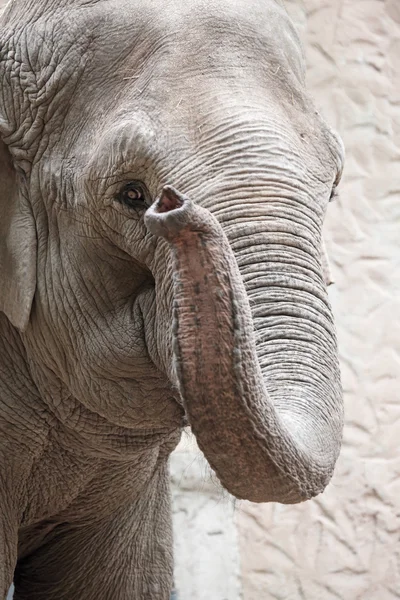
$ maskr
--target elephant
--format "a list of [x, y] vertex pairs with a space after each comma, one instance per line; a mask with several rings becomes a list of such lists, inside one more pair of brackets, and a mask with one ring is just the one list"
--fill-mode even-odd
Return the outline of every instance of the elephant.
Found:
[[335, 328], [324, 276], [321, 230], [326, 210], [340, 180], [344, 159], [343, 143], [318, 112], [306, 90], [303, 52], [294, 28], [280, 0], [37, 0], [10, 0], [0, 16], [0, 281], [0, 597], [4, 598], [13, 580], [16, 600], [167, 600], [172, 588], [173, 565], [168, 460], [187, 424], [223, 487], [237, 498], [258, 502], [299, 503], [322, 493], [332, 476], [342, 440], [343, 406]]

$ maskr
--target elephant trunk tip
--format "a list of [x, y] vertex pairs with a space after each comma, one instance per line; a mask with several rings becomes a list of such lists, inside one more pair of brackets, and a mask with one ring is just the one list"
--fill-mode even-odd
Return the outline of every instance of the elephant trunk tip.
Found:
[[209, 211], [194, 203], [187, 197], [181, 193], [172, 186], [166, 185], [157, 199], [149, 208], [145, 215], [145, 223], [147, 228], [150, 232], [158, 237], [166, 238], [170, 242], [177, 241], [177, 238], [184, 232], [198, 232], [208, 233], [212, 235], [221, 235], [221, 227]]
[[191, 223], [192, 202], [173, 187], [168, 185], [164, 187], [160, 195], [149, 208], [145, 215], [145, 223], [147, 228], [150, 232], [158, 237], [163, 237], [170, 241], [178, 235], [185, 228]]

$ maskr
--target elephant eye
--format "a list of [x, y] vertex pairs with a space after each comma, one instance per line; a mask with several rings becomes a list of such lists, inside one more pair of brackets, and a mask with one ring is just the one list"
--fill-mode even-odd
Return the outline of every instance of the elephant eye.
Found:
[[138, 181], [131, 181], [122, 187], [117, 196], [117, 199], [122, 203], [132, 208], [138, 208], [142, 205], [145, 206], [149, 206], [150, 204], [149, 194], [147, 189], [143, 183]]

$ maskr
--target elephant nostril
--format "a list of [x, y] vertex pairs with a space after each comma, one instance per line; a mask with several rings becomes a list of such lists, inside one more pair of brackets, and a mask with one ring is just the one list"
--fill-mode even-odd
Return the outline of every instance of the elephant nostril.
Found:
[[183, 206], [185, 199], [180, 193], [171, 186], [165, 186], [158, 201], [156, 208], [156, 212], [161, 213], [169, 212]]
[[160, 195], [150, 208], [146, 212], [144, 218], [145, 225], [152, 234], [159, 237], [163, 237], [172, 242], [176, 242], [178, 237], [184, 232], [197, 232], [206, 231], [210, 233], [219, 235], [219, 224], [207, 210], [191, 202], [189, 198], [179, 192], [170, 185], [164, 187]]

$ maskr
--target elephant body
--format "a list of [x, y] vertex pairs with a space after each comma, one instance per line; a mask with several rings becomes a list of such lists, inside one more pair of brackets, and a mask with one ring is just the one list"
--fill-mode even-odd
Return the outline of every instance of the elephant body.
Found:
[[172, 555], [168, 460], [187, 422], [222, 484], [235, 496], [256, 501], [300, 502], [322, 492], [330, 479], [341, 443], [342, 404], [335, 334], [321, 263], [321, 228], [328, 202], [340, 178], [343, 160], [342, 144], [319, 115], [305, 92], [303, 58], [297, 36], [281, 4], [274, 0], [205, 1], [117, 0], [13, 0], [0, 17], [0, 73], [3, 83], [0, 101], [0, 435], [0, 597], [5, 597], [14, 575], [16, 600], [104, 600], [115, 599], [167, 600], [172, 586]]

